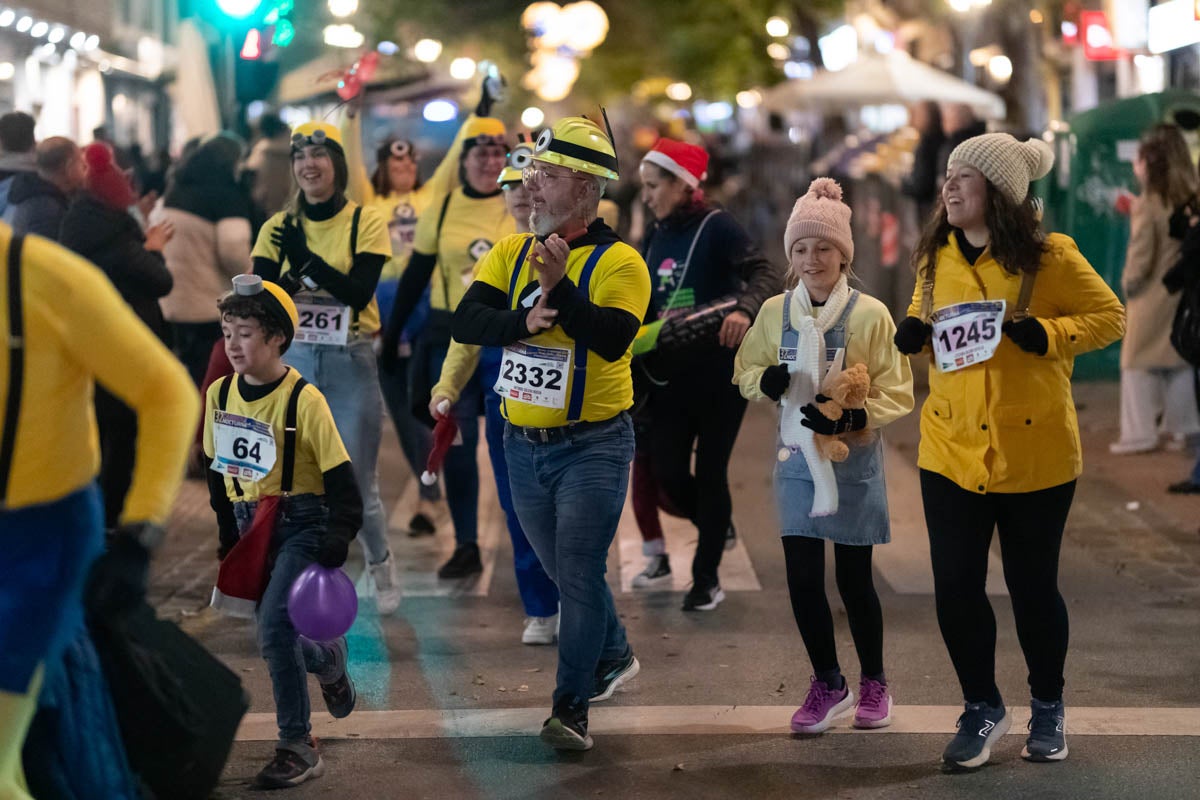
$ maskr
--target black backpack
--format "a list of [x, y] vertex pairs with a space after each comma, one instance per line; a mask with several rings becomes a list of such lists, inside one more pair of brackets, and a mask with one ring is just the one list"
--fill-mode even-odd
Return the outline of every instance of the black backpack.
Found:
[[1170, 227], [1172, 236], [1181, 239], [1180, 260], [1164, 275], [1163, 282], [1171, 293], [1180, 292], [1180, 299], [1171, 328], [1170, 341], [1183, 359], [1194, 367], [1200, 367], [1200, 210], [1196, 210], [1200, 205], [1194, 201], [1178, 209], [1172, 216]]

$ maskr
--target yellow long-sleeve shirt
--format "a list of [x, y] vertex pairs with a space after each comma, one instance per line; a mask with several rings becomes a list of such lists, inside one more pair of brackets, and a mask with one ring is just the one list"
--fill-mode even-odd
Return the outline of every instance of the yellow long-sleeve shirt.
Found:
[[[869, 429], [877, 429], [909, 413], [914, 406], [912, 373], [908, 358], [899, 353], [894, 344], [895, 325], [887, 308], [879, 300], [861, 293], [846, 323], [847, 342], [844, 362], [847, 366], [860, 363], [866, 364], [871, 381], [871, 387], [865, 404]], [[780, 363], [778, 359], [783, 327], [782, 313], [785, 295], [781, 294], [764, 301], [754, 323], [743, 340], [736, 355], [733, 381], [748, 400], [758, 400], [766, 397], [758, 387], [762, 374], [767, 367]]]
[[[102, 385], [137, 413], [138, 433], [134, 474], [121, 521], [165, 523], [183, 474], [186, 457], [199, 415], [199, 395], [183, 367], [130, 309], [103, 273], [90, 263], [62, 247], [36, 236], [25, 238], [21, 271], [25, 350], [22, 393], [7, 503], [12, 509], [56, 501], [86, 486], [98, 474], [99, 446], [93, 407], [93, 379]], [[9, 390], [8, 258], [0, 257], [0, 296], [0, 332], [5, 344], [0, 349], [0, 407], [7, 401]], [[0, 223], [0, 255], [7, 252], [12, 229]]]

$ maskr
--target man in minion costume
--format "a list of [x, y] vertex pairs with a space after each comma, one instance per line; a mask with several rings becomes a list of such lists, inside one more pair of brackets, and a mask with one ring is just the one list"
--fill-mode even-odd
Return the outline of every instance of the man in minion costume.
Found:
[[647, 309], [650, 293], [649, 273], [641, 256], [596, 216], [607, 182], [618, 179], [618, 163], [610, 136], [589, 119], [568, 116], [540, 134], [522, 180], [530, 192], [532, 233], [503, 238], [483, 259], [454, 316], [453, 335], [458, 342], [505, 348], [495, 391], [502, 396], [506, 421], [505, 450], [516, 513], [542, 565], [558, 586], [561, 599], [558, 673], [552, 712], [542, 728], [541, 738], [556, 749], [587, 750], [594, 744], [588, 733], [588, 703], [605, 700], [639, 671], [605, 579], [606, 559], [624, 504], [633, 449], [630, 347]]
[[[420, 218], [415, 232], [413, 252], [401, 277], [391, 315], [385, 327], [382, 351], [386, 357], [396, 352], [399, 336], [427, 286], [431, 288], [429, 320], [414, 344], [410, 377], [410, 394], [414, 411], [424, 418], [432, 387], [438, 382], [450, 345], [451, 317], [472, 281], [476, 264], [498, 241], [516, 231], [497, 180], [506, 163], [505, 126], [497, 118], [479, 117], [469, 120], [464, 127], [459, 169], [461, 185], [433, 204]], [[457, 540], [454, 553], [437, 574], [443, 579], [464, 578], [482, 571], [477, 535], [479, 478], [476, 452], [478, 447], [478, 417], [482, 410], [482, 392], [477, 376], [470, 377], [452, 409], [462, 434], [462, 444], [450, 448], [443, 465], [445, 489]]]

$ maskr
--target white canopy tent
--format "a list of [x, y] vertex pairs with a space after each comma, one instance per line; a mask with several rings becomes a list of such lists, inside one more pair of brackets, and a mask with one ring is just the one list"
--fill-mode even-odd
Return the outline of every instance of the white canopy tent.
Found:
[[837, 110], [860, 106], [905, 103], [925, 100], [969, 105], [981, 119], [1002, 119], [1005, 115], [1005, 102], [997, 95], [936, 68], [913, 59], [904, 52], [897, 51], [889, 54], [867, 57], [838, 72], [822, 72], [812, 79], [793, 79], [766, 90], [764, 106], [770, 111], [783, 112], [802, 109]]

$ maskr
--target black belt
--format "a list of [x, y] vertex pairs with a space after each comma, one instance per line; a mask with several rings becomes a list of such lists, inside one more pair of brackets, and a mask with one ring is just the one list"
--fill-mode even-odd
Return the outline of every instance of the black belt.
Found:
[[508, 422], [509, 429], [514, 436], [534, 444], [552, 444], [560, 442], [575, 433], [598, 428], [609, 425], [625, 416], [627, 412], [623, 412], [607, 420], [591, 422], [586, 421], [574, 422], [555, 427], [543, 428], [518, 426]]

